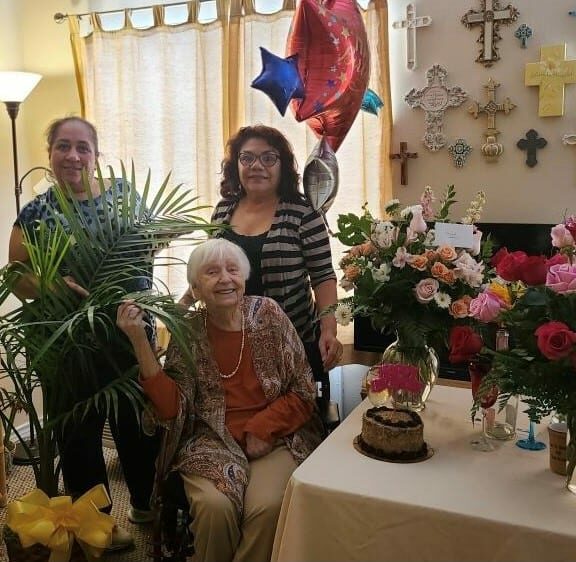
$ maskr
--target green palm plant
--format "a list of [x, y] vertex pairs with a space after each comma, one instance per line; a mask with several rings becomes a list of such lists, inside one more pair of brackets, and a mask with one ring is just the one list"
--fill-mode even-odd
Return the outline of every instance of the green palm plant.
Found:
[[[105, 410], [109, 415], [116, 415], [118, 398], [122, 394], [128, 397], [136, 411], [145, 401], [137, 381], [137, 366], [126, 369], [114, 364], [110, 349], [129, 345], [115, 326], [116, 307], [126, 298], [132, 299], [151, 315], [161, 320], [184, 351], [188, 348], [185, 315], [170, 295], [156, 290], [134, 291], [139, 279], [150, 277], [156, 250], [167, 247], [171, 241], [199, 230], [207, 232], [217, 228], [200, 217], [196, 198], [181, 186], [169, 187], [169, 175], [152, 198], [149, 173], [138, 198], [133, 165], [128, 183], [127, 171], [122, 165], [122, 185], [131, 185], [129, 190], [113, 189], [110, 205], [99, 209], [89, 189], [88, 212], [81, 212], [78, 200], [67, 198], [62, 190], [54, 189], [59, 211], [50, 216], [50, 225], [45, 221], [23, 234], [30, 260], [25, 263], [9, 264], [0, 270], [0, 308], [8, 308], [6, 301], [24, 277], [35, 282], [37, 298], [32, 301], [21, 301], [19, 306], [0, 315], [0, 378], [10, 381], [0, 389], [0, 417], [5, 426], [12, 430], [24, 448], [30, 453], [27, 443], [19, 432], [6, 406], [16, 402], [22, 406], [37, 437], [40, 460], [33, 465], [37, 486], [50, 496], [58, 493], [57, 433], [74, 416], [81, 416], [92, 407]], [[96, 354], [109, 357], [114, 373], [104, 385], [92, 364]], [[90, 293], [83, 299], [67, 285], [62, 275], [70, 275]], [[98, 169], [101, 196], [105, 197], [106, 185]], [[162, 259], [156, 265], [172, 265], [174, 259]], [[112, 186], [118, 185], [111, 169]]]

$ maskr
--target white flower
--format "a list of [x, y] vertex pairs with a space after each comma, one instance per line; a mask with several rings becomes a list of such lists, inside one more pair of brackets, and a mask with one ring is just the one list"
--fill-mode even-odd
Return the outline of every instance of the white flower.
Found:
[[353, 318], [353, 314], [352, 309], [348, 304], [339, 303], [335, 311], [335, 318], [338, 324], [343, 326], [347, 326], [351, 322]]
[[453, 262], [455, 267], [454, 272], [457, 278], [461, 279], [466, 283], [472, 287], [478, 287], [482, 284], [483, 278], [484, 264], [481, 262], [477, 262], [467, 251], [462, 251], [458, 258]]
[[385, 249], [390, 247], [396, 239], [398, 234], [396, 226], [391, 221], [376, 221], [372, 228], [372, 241], [377, 246]]
[[448, 294], [444, 292], [439, 292], [434, 295], [434, 301], [435, 301], [439, 308], [446, 309], [451, 305], [452, 299], [449, 294]]
[[402, 218], [406, 218], [408, 215], [412, 213], [412, 206], [408, 206], [406, 207], [400, 211], [400, 215]]
[[398, 247], [395, 256], [392, 261], [392, 264], [396, 267], [401, 269], [404, 268], [407, 262], [410, 255], [404, 247]]
[[383, 283], [390, 280], [391, 264], [385, 263], [380, 265], [379, 269], [372, 269], [372, 276], [375, 281]]
[[393, 199], [386, 203], [386, 204], [384, 208], [385, 212], [389, 212], [399, 205], [400, 203], [401, 202], [397, 199]]
[[434, 246], [435, 236], [435, 231], [434, 229], [430, 229], [426, 234], [425, 240], [424, 241], [424, 245], [428, 247], [430, 246]]

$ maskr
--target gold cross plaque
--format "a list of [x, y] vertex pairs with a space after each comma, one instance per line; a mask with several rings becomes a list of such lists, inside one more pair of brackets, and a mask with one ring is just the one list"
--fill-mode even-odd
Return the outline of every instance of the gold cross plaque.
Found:
[[576, 83], [576, 60], [566, 60], [566, 44], [541, 47], [540, 61], [526, 64], [525, 71], [525, 86], [539, 86], [539, 117], [561, 116], [564, 114], [564, 94], [565, 84]]

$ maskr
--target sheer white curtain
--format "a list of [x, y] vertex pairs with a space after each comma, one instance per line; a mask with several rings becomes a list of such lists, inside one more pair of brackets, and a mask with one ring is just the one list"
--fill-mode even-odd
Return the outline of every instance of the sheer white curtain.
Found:
[[[223, 42], [228, 40], [223, 13], [212, 23], [198, 23], [195, 9], [187, 11], [186, 22], [179, 25], [166, 25], [164, 9], [150, 8], [150, 29], [136, 29], [130, 11], [119, 13], [119, 29], [112, 32], [106, 30], [105, 17], [94, 14], [71, 24], [80, 89], [85, 116], [96, 124], [100, 135], [101, 163], [116, 166], [120, 160], [129, 163], [133, 160], [141, 183], [150, 168], [154, 185], [158, 186], [170, 171], [173, 183], [182, 183], [197, 193], [200, 205], [213, 206], [219, 197], [220, 163], [223, 153], [226, 110], [223, 106], [225, 84], [223, 78]], [[271, 15], [252, 13], [235, 19], [242, 41], [239, 57], [244, 66], [241, 83], [243, 114], [237, 119], [240, 124], [264, 123], [282, 129], [294, 146], [301, 172], [308, 155], [317, 141], [305, 123], [297, 123], [289, 111], [282, 118], [266, 95], [250, 87], [250, 82], [261, 71], [260, 46], [282, 56], [293, 12], [285, 10]], [[339, 194], [328, 215], [329, 224], [335, 229], [337, 214], [359, 210], [365, 201], [377, 212], [387, 185], [382, 185], [382, 157], [387, 161], [388, 148], [382, 143], [384, 118], [361, 112], [337, 154], [340, 170]], [[376, 45], [383, 42], [385, 22], [371, 3], [365, 16], [372, 54], [371, 87], [378, 92], [382, 78]], [[185, 267], [176, 266], [157, 269], [157, 275], [176, 295], [185, 289]], [[173, 255], [186, 258], [190, 250], [185, 247], [170, 250]], [[336, 263], [342, 251], [335, 241], [333, 248]], [[242, 0], [219, 4], [241, 7]], [[82, 33], [82, 26], [89, 27], [89, 33]]]

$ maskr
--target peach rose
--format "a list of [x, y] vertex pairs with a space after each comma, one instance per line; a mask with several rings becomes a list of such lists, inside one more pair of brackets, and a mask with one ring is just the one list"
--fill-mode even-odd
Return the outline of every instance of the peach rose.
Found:
[[450, 269], [449, 268], [446, 272], [439, 277], [440, 280], [449, 285], [455, 284], [456, 278], [454, 271]]
[[361, 270], [359, 266], [355, 265], [351, 265], [347, 266], [344, 270], [343, 274], [345, 279], [348, 281], [352, 282], [356, 280], [359, 276], [361, 272]]
[[444, 245], [437, 248], [437, 252], [440, 258], [444, 261], [454, 261], [457, 257], [457, 253], [455, 249], [451, 246]]
[[433, 277], [437, 278], [441, 278], [446, 275], [448, 271], [450, 271], [447, 266], [442, 263], [443, 262], [438, 261], [433, 264], [431, 268], [431, 273]]
[[465, 300], [465, 298], [461, 298], [456, 300], [452, 302], [449, 308], [449, 313], [452, 317], [457, 318], [464, 318], [468, 316], [469, 312], [469, 301]]
[[429, 263], [435, 262], [438, 258], [438, 255], [436, 251], [431, 249], [429, 249], [425, 251], [425, 254], [427, 258]]
[[415, 269], [423, 272], [426, 268], [428, 263], [428, 258], [424, 255], [411, 255], [408, 261], [409, 265]]

